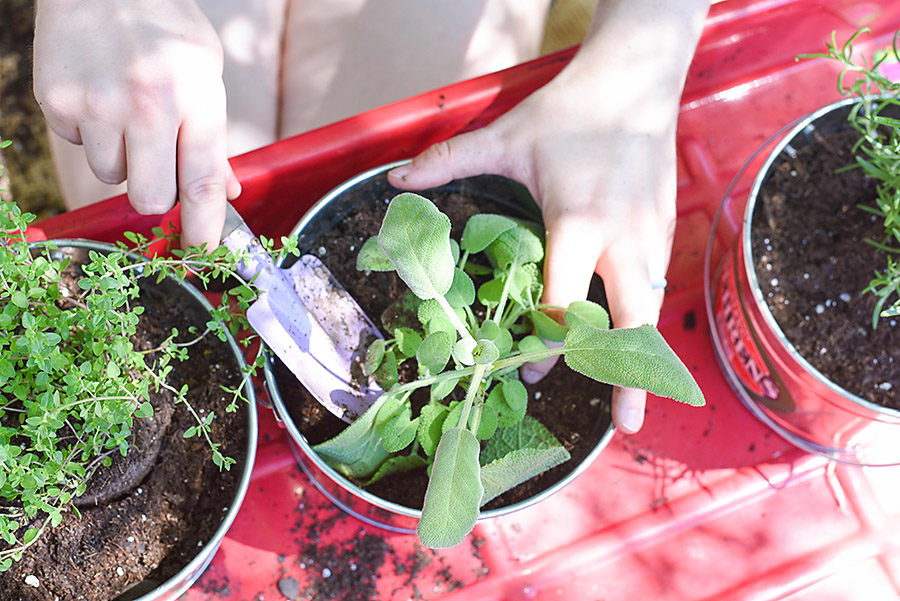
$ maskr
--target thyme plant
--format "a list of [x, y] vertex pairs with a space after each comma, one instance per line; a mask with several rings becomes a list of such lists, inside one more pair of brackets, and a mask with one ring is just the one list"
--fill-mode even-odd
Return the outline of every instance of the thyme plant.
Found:
[[[533, 224], [499, 215], [481, 214], [469, 218], [459, 242], [450, 238], [451, 222], [430, 200], [408, 192], [391, 200], [379, 234], [362, 245], [357, 266], [362, 271], [395, 271], [411, 290], [390, 313], [393, 317], [385, 326], [392, 337], [371, 344], [364, 365], [386, 391], [363, 415], [334, 438], [314, 447], [318, 454], [337, 470], [365, 485], [391, 473], [420, 468], [428, 469], [430, 477], [418, 530], [421, 541], [432, 548], [457, 545], [473, 527], [482, 505], [505, 491], [569, 459], [568, 453], [546, 427], [525, 413], [530, 399], [517, 371], [522, 364], [562, 354], [568, 367], [596, 380], [620, 386], [637, 387], [696, 406], [705, 404], [702, 393], [685, 367], [653, 326], [611, 330], [608, 313], [598, 304], [583, 300], [566, 308], [564, 326], [543, 313], [540, 264], [545, 250]], [[414, 358], [419, 376], [411, 382], [400, 382], [397, 365]], [[414, 416], [412, 394], [421, 389], [424, 403]], [[544, 339], [562, 343], [560, 349], [546, 344]]]
[[866, 240], [884, 253], [885, 267], [876, 273], [863, 292], [875, 294], [877, 300], [872, 318], [872, 327], [876, 329], [880, 318], [900, 316], [900, 117], [900, 82], [891, 81], [879, 69], [888, 60], [900, 61], [898, 46], [899, 31], [895, 34], [891, 48], [874, 53], [871, 59], [854, 57], [853, 43], [861, 34], [871, 32], [868, 28], [857, 30], [843, 45], [837, 44], [835, 32], [826, 44], [826, 52], [803, 55], [799, 58], [826, 58], [837, 61], [842, 67], [836, 83], [841, 94], [860, 99], [848, 115], [848, 123], [861, 134], [853, 149], [856, 163], [853, 167], [861, 168], [866, 175], [876, 180], [876, 197], [872, 205], [860, 205], [861, 209], [878, 217], [884, 225], [884, 234], [880, 240]]
[[[236, 271], [241, 257], [222, 247], [209, 252], [203, 248], [172, 250], [170, 256], [143, 256], [157, 241], [131, 232], [125, 235], [133, 247], [121, 243], [110, 253], [91, 251], [75, 286], [66, 285], [63, 276], [70, 259], [54, 259], [52, 244], [28, 245], [24, 232], [34, 217], [8, 202], [0, 204], [0, 438], [0, 571], [7, 570], [45, 530], [59, 524], [66, 511], [78, 512], [72, 501], [84, 493], [97, 467], [110, 464], [115, 454], [126, 455], [135, 419], [152, 417], [151, 392], [170, 391], [176, 405], [191, 414], [196, 422], [183, 436], [205, 439], [215, 466], [227, 470], [234, 462], [209, 435], [215, 413], [201, 414], [192, 407], [187, 386], [176, 388], [167, 380], [175, 362], [188, 360], [192, 346], [200, 337], [212, 334], [226, 340], [225, 330], [247, 330], [243, 314], [256, 295], [251, 282], [243, 281]], [[232, 278], [237, 284], [222, 294], [222, 301], [203, 330], [180, 334], [176, 329], [154, 349], [140, 350], [134, 343], [142, 308], [137, 302], [141, 281], [171, 277], [181, 281], [191, 273], [203, 285]], [[263, 364], [262, 354], [248, 364], [239, 386], [225, 391], [232, 397], [226, 411], [235, 411], [243, 396], [244, 382]], [[276, 253], [272, 240], [263, 243], [272, 254], [297, 251], [291, 239]], [[252, 345], [252, 337], [240, 340], [245, 345]]]

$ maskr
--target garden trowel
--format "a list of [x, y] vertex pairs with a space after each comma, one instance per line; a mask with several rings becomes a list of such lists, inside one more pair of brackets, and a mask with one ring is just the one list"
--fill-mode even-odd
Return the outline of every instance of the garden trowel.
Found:
[[363, 372], [364, 351], [375, 338], [381, 338], [379, 331], [355, 301], [318, 258], [312, 255], [303, 255], [288, 269], [278, 268], [232, 205], [228, 203], [221, 243], [233, 252], [246, 252], [246, 259], [240, 264], [239, 275], [249, 281], [255, 277], [254, 284], [261, 294], [246, 312], [249, 323], [271, 350], [291, 371], [311, 394], [332, 413], [347, 422], [352, 422], [370, 406], [382, 392], [381, 388]]

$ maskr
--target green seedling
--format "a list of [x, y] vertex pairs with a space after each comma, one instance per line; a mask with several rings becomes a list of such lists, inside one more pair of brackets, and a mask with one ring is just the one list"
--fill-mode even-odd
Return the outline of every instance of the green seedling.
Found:
[[835, 31], [826, 46], [827, 52], [803, 55], [798, 58], [826, 58], [837, 61], [842, 67], [836, 83], [841, 94], [860, 99], [848, 116], [848, 123], [861, 134], [854, 147], [855, 165], [847, 168], [859, 168], [876, 182], [876, 197], [873, 205], [860, 205], [861, 209], [878, 217], [884, 225], [884, 235], [880, 240], [867, 240], [884, 254], [886, 266], [875, 274], [863, 293], [873, 293], [877, 298], [872, 318], [872, 329], [878, 327], [879, 319], [900, 316], [900, 239], [900, 118], [900, 82], [892, 81], [883, 75], [880, 68], [888, 61], [900, 61], [898, 46], [899, 30], [895, 35], [891, 49], [876, 52], [871, 59], [854, 57], [853, 44], [860, 35], [870, 32], [868, 28], [857, 30], [842, 46], [837, 43]]
[[[128, 453], [133, 420], [150, 417], [154, 411], [148, 399], [152, 390], [170, 390], [177, 405], [190, 413], [196, 422], [183, 436], [203, 438], [209, 445], [212, 461], [221, 469], [228, 469], [235, 460], [224, 455], [210, 433], [215, 414], [200, 415], [191, 405], [186, 387], [176, 389], [166, 380], [175, 362], [188, 360], [192, 345], [202, 336], [213, 334], [226, 341], [226, 328], [234, 332], [248, 329], [242, 315], [256, 295], [251, 282], [240, 281], [237, 270], [241, 257], [224, 248], [173, 250], [170, 256], [144, 257], [155, 241], [136, 234], [125, 234], [133, 246], [122, 245], [107, 254], [93, 251], [76, 286], [67, 286], [61, 276], [69, 261], [53, 259], [51, 243], [35, 247], [25, 242], [25, 229], [34, 218], [9, 202], [0, 204], [0, 442], [0, 571], [7, 570], [44, 531], [59, 524], [66, 511], [78, 512], [71, 502], [84, 493], [91, 476], [100, 465], [109, 465], [114, 455]], [[191, 273], [202, 285], [232, 277], [237, 284], [225, 293], [205, 331], [182, 333], [175, 331], [155, 349], [139, 350], [133, 342], [142, 308], [136, 304], [140, 279], [186, 278]], [[234, 411], [243, 399], [244, 382], [264, 363], [261, 353], [248, 366], [238, 387], [225, 390], [231, 400], [227, 411]], [[290, 239], [278, 253], [295, 252]], [[253, 338], [241, 338], [241, 344], [250, 345]], [[272, 241], [264, 243], [274, 253]]]
[[[703, 395], [688, 371], [652, 325], [611, 331], [608, 313], [600, 305], [584, 300], [567, 307], [564, 326], [541, 312], [543, 243], [534, 224], [500, 215], [480, 214], [469, 218], [459, 242], [450, 238], [451, 222], [428, 198], [406, 192], [392, 199], [378, 235], [363, 244], [356, 267], [365, 271], [395, 271], [411, 291], [391, 310], [385, 327], [393, 336], [369, 347], [364, 367], [387, 391], [359, 419], [334, 438], [314, 448], [333, 468], [365, 485], [392, 473], [425, 467], [431, 473], [417, 534], [425, 545], [436, 548], [453, 546], [463, 540], [477, 521], [481, 506], [505, 491], [569, 459], [569, 453], [541, 423], [526, 415], [529, 396], [517, 373], [521, 365], [562, 354], [568, 367], [593, 379], [615, 385], [640, 388], [696, 406], [704, 405]], [[419, 378], [409, 382], [399, 382], [398, 364], [415, 359]], [[412, 393], [427, 392], [427, 403], [413, 416]], [[545, 339], [563, 343], [560, 348], [545, 343]]]

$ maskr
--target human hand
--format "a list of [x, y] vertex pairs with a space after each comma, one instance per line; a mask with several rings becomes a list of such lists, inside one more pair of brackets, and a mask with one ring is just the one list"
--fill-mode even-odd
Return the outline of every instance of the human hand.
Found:
[[[576, 58], [553, 80], [489, 126], [439, 143], [388, 175], [392, 185], [410, 190], [438, 186], [451, 180], [483, 173], [502, 174], [526, 185], [541, 208], [547, 232], [543, 303], [561, 308], [586, 297], [591, 276], [595, 272], [603, 278], [614, 327], [626, 328], [656, 323], [663, 299], [663, 289], [675, 224], [676, 169], [675, 134], [683, 79], [708, 5], [705, 0], [692, 0], [695, 11], [687, 11], [688, 1], [675, 8], [672, 22], [658, 18], [649, 22], [640, 12], [657, 10], [652, 2], [625, 0], [608, 3], [587, 49], [583, 46]], [[636, 433], [643, 424], [646, 394], [643, 390], [618, 388], [613, 393], [613, 422], [625, 433]], [[552, 361], [529, 365], [522, 377], [533, 382], [552, 368]], [[667, 37], [673, 46], [671, 54], [652, 40], [665, 40], [673, 21], [681, 34]], [[613, 31], [643, 31], [648, 40], [623, 39]], [[636, 27], [618, 27], [631, 20]], [[560, 320], [562, 311], [556, 309], [554, 317]], [[674, 58], [670, 64], [658, 56]]]
[[[554, 89], [540, 90], [489, 127], [450, 139], [429, 149], [410, 164], [390, 172], [391, 182], [399, 188], [419, 189], [486, 172], [504, 175], [526, 185], [542, 209], [546, 230], [546, 248], [543, 304], [562, 307], [585, 297], [594, 271], [604, 279], [613, 324], [617, 327], [633, 327], [657, 321], [664, 293], [652, 284], [665, 278], [675, 219], [674, 123], [664, 125], [656, 132], [635, 130], [626, 115], [608, 115], [611, 119], [599, 119], [576, 108], [560, 111]], [[626, 432], [636, 432], [642, 425], [646, 392], [635, 389], [618, 389], [614, 392], [613, 415], [616, 426]], [[527, 366], [522, 378], [534, 382], [551, 369], [553, 360]], [[560, 320], [562, 311], [548, 311]]]
[[166, 213], [180, 199], [184, 247], [205, 243], [211, 248], [218, 245], [224, 221], [225, 199], [238, 197], [241, 188], [227, 162], [225, 135], [226, 123], [222, 48], [214, 29], [193, 0], [164, 0], [125, 2], [118, 0], [38, 0], [35, 28], [34, 57], [34, 92], [51, 129], [70, 142], [83, 145], [90, 168], [100, 180], [110, 184], [127, 180], [129, 201], [140, 214]]

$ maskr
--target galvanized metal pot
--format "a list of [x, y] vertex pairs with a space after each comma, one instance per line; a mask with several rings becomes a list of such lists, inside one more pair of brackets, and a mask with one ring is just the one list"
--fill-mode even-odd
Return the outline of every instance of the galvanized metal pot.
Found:
[[[266, 383], [276, 416], [282, 422], [289, 435], [294, 453], [302, 469], [317, 488], [339, 508], [367, 523], [387, 530], [406, 533], [414, 533], [421, 515], [421, 510], [400, 505], [381, 498], [359, 487], [332, 468], [316, 454], [288, 411], [276, 380], [273, 360], [270, 356], [265, 369]], [[291, 235], [298, 237], [301, 248], [310, 247], [320, 235], [339, 222], [358, 205], [360, 196], [372, 199], [386, 198], [400, 192], [387, 182], [386, 173], [406, 161], [401, 161], [365, 172], [337, 187], [315, 204], [293, 230]], [[525, 188], [512, 180], [497, 176], [479, 176], [449, 183], [439, 189], [465, 192], [477, 198], [485, 198], [509, 207], [512, 213], [540, 221], [540, 211]], [[560, 481], [531, 498], [509, 506], [481, 511], [479, 521], [505, 515], [536, 503], [558, 491], [583, 472], [607, 445], [614, 431], [611, 423], [594, 449]]]
[[[173, 576], [164, 582], [147, 579], [135, 585], [117, 597], [115, 601], [174, 601], [194, 583], [208, 566], [237, 514], [249, 485], [250, 477], [255, 460], [258, 426], [255, 394], [253, 386], [248, 381], [244, 386], [243, 392], [248, 402], [240, 410], [246, 412], [247, 426], [247, 439], [245, 455], [236, 458], [239, 462], [232, 468], [241, 470], [236, 491], [229, 504], [228, 510], [223, 512], [221, 522], [211, 538], [198, 549], [196, 555]], [[158, 284], [169, 299], [184, 306], [199, 305], [205, 314], [210, 314], [212, 306], [202, 293], [188, 282], [178, 282], [170, 277]], [[58, 239], [48, 241], [59, 249], [84, 253], [88, 251], [108, 252], [119, 249], [113, 245], [92, 241], [73, 239]], [[227, 340], [237, 366], [241, 371], [245, 366], [244, 357], [236, 341], [226, 332]]]
[[[846, 99], [818, 110], [779, 132], [759, 149], [735, 178], [715, 219], [706, 257], [706, 304], [717, 358], [727, 378], [743, 403], [756, 417], [796, 446], [841, 462], [862, 465], [900, 465], [900, 412], [867, 401], [831, 381], [808, 362], [787, 339], [764, 299], [755, 270], [751, 239], [751, 224], [762, 186], [783, 157], [794, 155], [797, 150], [814, 142], [821, 133], [847, 128], [847, 117], [855, 99]], [[748, 196], [739, 191], [748, 176], [754, 176]], [[722, 259], [714, 256], [720, 246], [726, 249]]]

